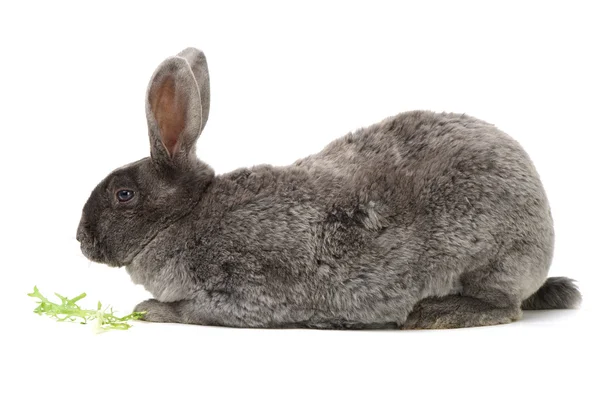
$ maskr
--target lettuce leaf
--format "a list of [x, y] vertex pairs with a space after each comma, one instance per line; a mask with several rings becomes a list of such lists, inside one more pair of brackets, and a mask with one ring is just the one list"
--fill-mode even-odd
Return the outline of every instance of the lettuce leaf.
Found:
[[54, 294], [60, 299], [61, 303], [56, 303], [51, 301], [40, 293], [36, 285], [34, 287], [33, 292], [28, 294], [28, 296], [38, 299], [37, 306], [33, 311], [40, 315], [46, 315], [56, 319], [61, 322], [65, 321], [74, 322], [79, 322], [82, 324], [86, 324], [91, 321], [96, 320], [95, 326], [97, 333], [114, 329], [121, 330], [128, 330], [131, 326], [127, 321], [136, 320], [141, 319], [145, 312], [134, 312], [122, 317], [117, 317], [114, 313], [112, 307], [107, 307], [103, 309], [101, 302], [98, 302], [96, 310], [87, 309], [83, 309], [76, 303], [80, 300], [86, 297], [86, 293], [82, 293], [74, 298], [70, 299], [57, 293]]

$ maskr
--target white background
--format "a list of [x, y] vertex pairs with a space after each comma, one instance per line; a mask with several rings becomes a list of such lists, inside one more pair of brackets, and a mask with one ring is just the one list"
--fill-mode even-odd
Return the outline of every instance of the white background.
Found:
[[[591, 2], [507, 2], [449, 2], [331, 3], [265, 4], [255, 2], [129, 3], [104, 1], [92, 5], [87, 2], [3, 2], [0, 8], [0, 114], [2, 146], [1, 298], [0, 398], [274, 398], [572, 398], [581, 399], [597, 397], [597, 336], [599, 260], [598, 164], [599, 62], [600, 15]], [[271, 331], [138, 323], [129, 331], [94, 335], [88, 326], [61, 324], [32, 313], [34, 301], [26, 296], [35, 284], [45, 293], [88, 294], [83, 304], [93, 307], [98, 299], [125, 313], [150, 295], [131, 283], [125, 271], [90, 263], [81, 255], [74, 237], [82, 206], [96, 183], [114, 168], [149, 154], [143, 100], [148, 79], [159, 62], [189, 45], [205, 50], [211, 75], [212, 101], [209, 121], [198, 145], [198, 155], [220, 173], [259, 163], [287, 164], [316, 151], [338, 136], [405, 110], [422, 109], [467, 113], [493, 123], [516, 138], [533, 158], [550, 197], [556, 228], [556, 249], [551, 275], [577, 278], [585, 299], [580, 311], [526, 312], [523, 320], [507, 326], [442, 331], [386, 332]]]

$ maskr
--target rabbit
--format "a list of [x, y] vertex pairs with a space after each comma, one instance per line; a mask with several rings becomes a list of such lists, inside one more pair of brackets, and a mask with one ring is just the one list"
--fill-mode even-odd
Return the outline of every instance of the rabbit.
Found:
[[444, 329], [504, 324], [520, 319], [524, 310], [578, 307], [582, 297], [573, 279], [547, 278], [554, 247], [553, 221], [547, 197], [532, 161], [517, 142], [491, 124], [463, 114], [414, 111], [402, 113], [334, 140], [321, 151], [284, 167], [260, 165], [219, 175], [196, 156], [196, 142], [207, 122], [210, 105], [209, 74], [205, 54], [194, 48], [188, 48], [159, 64], [150, 81], [145, 100], [151, 155], [115, 170], [97, 185], [84, 206], [76, 235], [84, 255], [92, 261], [126, 269], [134, 283], [143, 285], [154, 297], [134, 307], [146, 321], [254, 328], [373, 329]]

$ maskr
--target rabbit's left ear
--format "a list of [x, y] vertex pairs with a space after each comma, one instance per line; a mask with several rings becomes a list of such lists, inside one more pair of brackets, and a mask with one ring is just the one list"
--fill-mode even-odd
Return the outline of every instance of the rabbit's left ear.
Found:
[[209, 92], [208, 71], [204, 56], [199, 50], [189, 48], [183, 51], [177, 56], [169, 58], [159, 65], [151, 79], [148, 87], [146, 101], [146, 110], [151, 148], [151, 155], [154, 162], [176, 168], [181, 168], [187, 164], [189, 159], [195, 157], [195, 144], [208, 118], [209, 100]]

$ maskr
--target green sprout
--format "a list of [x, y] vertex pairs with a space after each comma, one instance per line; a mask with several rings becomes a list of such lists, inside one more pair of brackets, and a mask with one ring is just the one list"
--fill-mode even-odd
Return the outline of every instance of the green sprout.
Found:
[[113, 329], [126, 330], [132, 326], [126, 321], [141, 319], [145, 312], [134, 312], [121, 318], [114, 315], [112, 307], [107, 307], [103, 310], [101, 302], [98, 302], [96, 310], [83, 309], [75, 303], [87, 296], [85, 292], [71, 299], [54, 293], [61, 301], [60, 305], [51, 301], [41, 294], [35, 285], [33, 292], [27, 295], [38, 299], [38, 305], [33, 311], [40, 315], [45, 314], [56, 319], [61, 322], [65, 321], [74, 322], [79, 322], [82, 324], [86, 324], [90, 321], [96, 320], [96, 332], [103, 332]]

